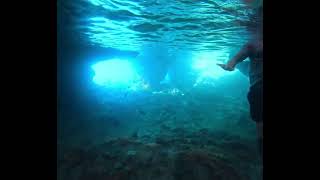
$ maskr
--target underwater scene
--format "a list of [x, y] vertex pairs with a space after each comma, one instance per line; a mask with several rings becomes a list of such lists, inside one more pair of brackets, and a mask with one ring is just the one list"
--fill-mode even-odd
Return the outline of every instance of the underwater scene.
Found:
[[262, 82], [262, 27], [262, 14], [263, 0], [258, 0], [57, 0], [57, 111], [58, 115], [57, 144], [57, 180], [262, 180], [263, 165], [261, 144], [262, 134]]

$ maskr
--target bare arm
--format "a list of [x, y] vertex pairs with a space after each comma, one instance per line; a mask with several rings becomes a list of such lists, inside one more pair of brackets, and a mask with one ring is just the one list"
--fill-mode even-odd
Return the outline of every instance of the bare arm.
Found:
[[246, 44], [233, 58], [229, 60], [227, 64], [218, 64], [219, 66], [228, 71], [233, 71], [236, 65], [240, 62], [241, 62], [246, 59], [249, 55], [249, 44]]

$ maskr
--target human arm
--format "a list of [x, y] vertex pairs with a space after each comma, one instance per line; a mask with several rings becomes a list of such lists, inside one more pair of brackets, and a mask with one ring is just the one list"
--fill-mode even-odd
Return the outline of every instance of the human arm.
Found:
[[229, 71], [233, 71], [236, 65], [246, 59], [249, 55], [249, 44], [246, 44], [234, 57], [227, 62], [227, 64], [216, 64], [218, 65], [225, 70]]

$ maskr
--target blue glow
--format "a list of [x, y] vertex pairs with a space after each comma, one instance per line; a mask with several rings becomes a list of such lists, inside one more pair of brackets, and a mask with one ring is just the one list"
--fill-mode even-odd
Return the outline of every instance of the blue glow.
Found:
[[133, 85], [139, 78], [138, 74], [136, 73], [134, 68], [132, 64], [128, 61], [126, 60], [114, 59], [110, 59], [112, 60], [107, 60], [99, 62], [91, 66], [95, 73], [94, 77], [93, 78], [93, 82], [98, 85], [105, 86], [113, 87], [116, 86], [122, 86], [129, 87]]
[[231, 72], [223, 70], [222, 68], [217, 65], [217, 63], [223, 63], [228, 60], [228, 58], [229, 54], [225, 52], [221, 51], [221, 52], [208, 53], [204, 53], [198, 54], [194, 56], [193, 67], [194, 71], [198, 73], [198, 76], [197, 83], [200, 83], [209, 79], [214, 80], [216, 80], [224, 76], [229, 75], [230, 75], [236, 72], [236, 71]]
[[170, 77], [168, 73], [167, 73], [165, 77], [160, 83], [161, 84], [169, 84], [171, 80], [170, 81]]
[[200, 71], [200, 76], [205, 77], [214, 78], [212, 79], [217, 79], [221, 77], [227, 73], [216, 64], [219, 62], [207, 59], [200, 59], [202, 60], [197, 60], [194, 64], [194, 68]]

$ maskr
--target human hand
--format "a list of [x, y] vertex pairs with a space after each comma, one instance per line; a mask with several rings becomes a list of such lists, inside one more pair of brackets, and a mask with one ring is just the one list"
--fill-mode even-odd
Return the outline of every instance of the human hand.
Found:
[[233, 67], [228, 64], [216, 64], [225, 70], [228, 71], [233, 71], [234, 69], [234, 67]]

